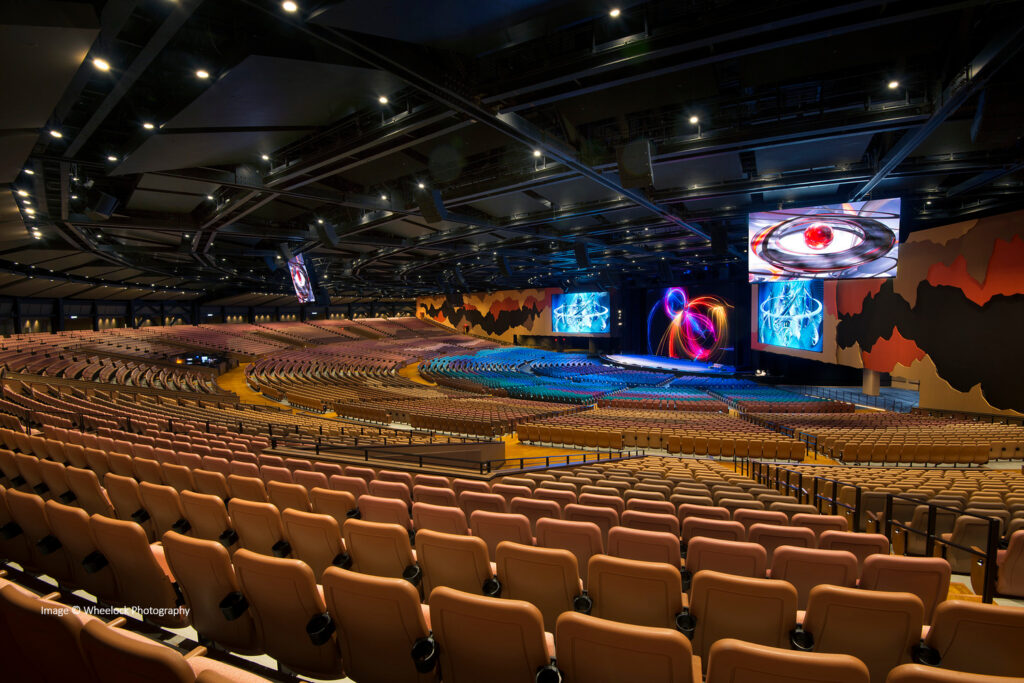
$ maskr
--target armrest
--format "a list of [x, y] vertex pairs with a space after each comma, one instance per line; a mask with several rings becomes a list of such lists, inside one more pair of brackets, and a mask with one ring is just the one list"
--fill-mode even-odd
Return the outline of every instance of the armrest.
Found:
[[198, 646], [184, 655], [184, 658], [187, 660], [196, 657], [201, 657], [206, 655], [208, 651], [206, 647], [202, 646]]
[[[986, 557], [976, 557], [972, 563], [970, 573], [971, 585], [974, 592], [979, 595], [983, 595], [985, 586], [986, 561]], [[980, 552], [980, 548], [972, 545], [972, 550]]]

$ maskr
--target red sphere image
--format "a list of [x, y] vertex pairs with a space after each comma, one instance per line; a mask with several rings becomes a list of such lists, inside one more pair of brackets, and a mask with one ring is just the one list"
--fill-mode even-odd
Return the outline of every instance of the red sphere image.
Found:
[[806, 245], [811, 249], [820, 250], [829, 246], [833, 240], [833, 230], [828, 224], [820, 223], [813, 223], [806, 228], [803, 234]]

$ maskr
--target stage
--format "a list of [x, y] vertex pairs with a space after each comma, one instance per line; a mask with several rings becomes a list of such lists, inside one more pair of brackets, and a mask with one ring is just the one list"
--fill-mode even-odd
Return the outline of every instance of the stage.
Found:
[[691, 374], [701, 374], [731, 376], [736, 374], [736, 367], [718, 364], [703, 363], [687, 359], [681, 359], [655, 356], [617, 354], [602, 355], [602, 359], [617, 366], [628, 368], [657, 371], [664, 371]]

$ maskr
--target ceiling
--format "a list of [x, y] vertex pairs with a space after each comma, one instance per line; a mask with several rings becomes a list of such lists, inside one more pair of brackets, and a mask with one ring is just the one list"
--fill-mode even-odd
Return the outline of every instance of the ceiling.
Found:
[[[283, 256], [302, 252], [324, 288], [336, 299], [535, 286], [639, 286], [676, 279], [698, 265], [739, 276], [746, 268], [746, 214], [758, 209], [901, 196], [904, 233], [1023, 205], [1024, 1], [867, 0], [848, 2], [705, 0], [598, 3], [569, 0], [373, 0], [299, 1], [291, 13], [277, 0], [123, 0], [0, 2], [0, 88], [16, 94], [0, 114], [0, 234], [0, 295], [256, 301], [289, 293]], [[621, 172], [645, 172], [648, 149], [652, 178], [633, 182]]]

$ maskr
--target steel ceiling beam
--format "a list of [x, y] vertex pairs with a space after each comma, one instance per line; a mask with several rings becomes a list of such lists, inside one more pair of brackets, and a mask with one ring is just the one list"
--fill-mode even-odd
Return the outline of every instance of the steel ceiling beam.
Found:
[[983, 87], [999, 69], [1011, 60], [1024, 45], [1024, 16], [1018, 15], [1018, 20], [1009, 23], [1009, 27], [992, 40], [960, 71], [958, 76], [943, 91], [939, 99], [940, 104], [929, 119], [919, 126], [906, 132], [886, 154], [874, 175], [850, 196], [851, 201], [861, 201], [880, 183], [950, 116]]

